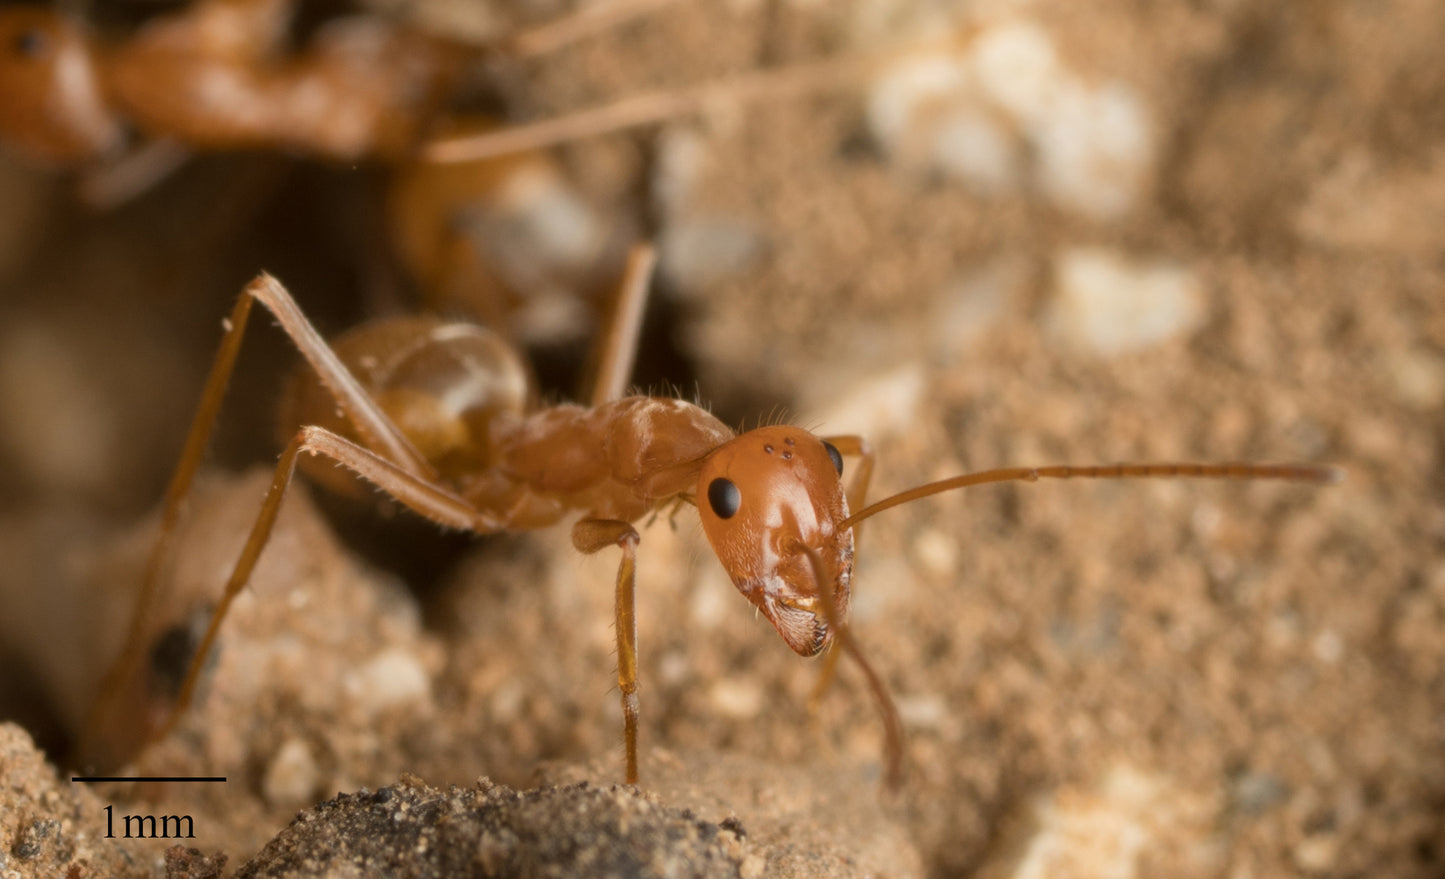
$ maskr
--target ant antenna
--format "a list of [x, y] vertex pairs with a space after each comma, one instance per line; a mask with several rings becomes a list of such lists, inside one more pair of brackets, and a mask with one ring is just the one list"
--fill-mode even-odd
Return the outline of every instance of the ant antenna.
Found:
[[1224, 463], [1220, 464], [1181, 463], [1136, 463], [1092, 466], [1058, 465], [1034, 468], [1003, 468], [962, 475], [918, 486], [874, 503], [843, 520], [838, 527], [845, 529], [887, 509], [942, 492], [983, 484], [1016, 481], [1034, 482], [1042, 478], [1090, 478], [1113, 479], [1140, 478], [1204, 478], [1242, 480], [1274, 480], [1330, 484], [1342, 481], [1345, 471], [1335, 467], [1283, 464]]

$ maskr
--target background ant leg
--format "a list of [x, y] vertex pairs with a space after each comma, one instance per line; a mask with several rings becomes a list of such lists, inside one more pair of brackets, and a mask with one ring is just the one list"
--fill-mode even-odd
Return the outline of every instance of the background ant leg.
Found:
[[519, 60], [552, 52], [590, 36], [618, 26], [633, 18], [652, 12], [677, 0], [603, 0], [584, 4], [574, 11], [527, 29], [507, 39], [503, 49]]
[[463, 499], [435, 484], [409, 473], [393, 463], [339, 435], [318, 426], [307, 426], [300, 429], [281, 454], [271, 486], [234, 567], [200, 644], [192, 658], [178, 696], [167, 721], [150, 739], [155, 742], [170, 732], [190, 705], [207, 657], [212, 649], [221, 624], [235, 598], [245, 586], [271, 534], [287, 489], [293, 478], [297, 457], [303, 452], [323, 455], [374, 485], [413, 511], [445, 527], [481, 532], [500, 531], [504, 524], [479, 513]]
[[602, 343], [594, 353], [596, 374], [591, 405], [597, 407], [622, 397], [630, 383], [636, 358], [642, 321], [656, 259], [656, 248], [649, 243], [639, 243], [631, 248], [606, 331], [602, 335]]
[[770, 100], [843, 89], [860, 80], [869, 67], [883, 58], [845, 57], [783, 68], [735, 75], [721, 81], [709, 82], [686, 88], [639, 91], [616, 101], [556, 117], [494, 130], [441, 137], [425, 144], [419, 153], [422, 161], [444, 164], [477, 161], [515, 153], [544, 148], [640, 126], [655, 124], [693, 113], [724, 100], [736, 102]]
[[572, 533], [574, 548], [585, 554], [592, 554], [614, 544], [622, 548], [622, 557], [618, 572], [615, 603], [618, 667], [618, 682], [624, 719], [624, 733], [626, 757], [626, 784], [638, 783], [638, 720], [639, 716], [635, 595], [636, 550], [641, 537], [631, 524], [618, 520], [586, 518], [577, 522]]

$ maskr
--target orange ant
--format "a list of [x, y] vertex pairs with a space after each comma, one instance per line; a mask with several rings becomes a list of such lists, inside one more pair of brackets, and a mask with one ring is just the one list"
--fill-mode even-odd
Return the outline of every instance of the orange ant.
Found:
[[281, 148], [343, 161], [374, 157], [399, 157], [416, 143], [436, 108], [458, 84], [462, 56], [457, 47], [375, 19], [354, 19], [344, 28], [322, 33], [300, 52], [281, 57], [290, 0], [200, 0], [183, 11], [151, 21], [121, 44], [99, 40], [79, 19], [61, 12], [33, 7], [8, 8], [0, 16], [0, 82], [4, 82], [0, 129], [5, 139], [36, 158], [60, 164], [78, 164], [110, 157], [124, 144], [127, 125], [149, 136], [196, 149]]
[[479, 48], [440, 38], [372, 16], [355, 16], [323, 30], [299, 51], [286, 53], [285, 38], [293, 0], [197, 0], [181, 12], [156, 18], [122, 43], [103, 42], [78, 17], [56, 10], [22, 6], [0, 10], [0, 136], [36, 159], [66, 165], [106, 158], [122, 144], [128, 124], [151, 136], [202, 149], [280, 148], [345, 162], [368, 158], [395, 160], [410, 156], [441, 106], [461, 83], [464, 64], [488, 51], [520, 58], [551, 52], [672, 0], [603, 0]]
[[772, 71], [682, 91], [642, 93], [616, 103], [513, 130], [475, 119], [445, 120], [440, 114], [466, 84], [469, 67], [491, 55], [519, 60], [554, 51], [675, 0], [600, 0], [487, 45], [474, 46], [390, 22], [379, 16], [354, 16], [325, 27], [300, 50], [289, 51], [285, 38], [293, 0], [198, 0], [179, 13], [157, 17], [121, 43], [101, 39], [74, 14], [24, 5], [0, 10], [0, 140], [39, 162], [71, 167], [119, 158], [133, 129], [152, 141], [129, 156], [116, 187], [128, 195], [170, 169], [191, 150], [278, 149], [345, 163], [364, 160], [456, 162], [515, 152], [677, 117], [719, 97], [747, 99], [839, 87], [859, 71], [858, 59]]
[[[631, 253], [612, 328], [606, 336], [590, 406], [567, 404], [530, 409], [527, 372], [515, 349], [487, 328], [429, 318], [396, 317], [365, 324], [327, 345], [280, 283], [265, 273], [247, 286], [234, 306], [165, 500], [161, 527], [134, 612], [125, 648], [107, 676], [87, 733], [95, 737], [116, 713], [123, 685], [138, 671], [158, 593], [157, 585], [182, 507], [224, 396], [254, 301], [266, 306], [303, 355], [320, 383], [300, 429], [282, 452], [269, 490], [164, 725], [150, 736], [154, 741], [172, 730], [191, 702], [228, 607], [245, 586], [267, 542], [301, 454], [329, 459], [436, 524], [481, 534], [541, 528], [577, 512], [572, 544], [583, 554], [620, 547], [615, 601], [619, 688], [623, 707], [627, 782], [638, 782], [638, 682], [634, 584], [639, 533], [633, 524], [649, 512], [684, 503], [695, 505], [713, 550], [740, 592], [770, 621], [791, 649], [806, 657], [829, 652], [819, 692], [842, 651], [862, 670], [885, 722], [887, 782], [896, 786], [901, 774], [902, 732], [891, 698], [847, 625], [857, 525], [885, 509], [945, 491], [988, 483], [1059, 478], [1183, 477], [1334, 482], [1341, 472], [1320, 466], [1235, 463], [1148, 463], [996, 469], [928, 483], [865, 507], [875, 455], [861, 436], [820, 437], [800, 428], [778, 424], [737, 434], [700, 406], [668, 397], [624, 396], [654, 256], [651, 246], [637, 246]], [[842, 476], [845, 455], [860, 461], [846, 488]]]

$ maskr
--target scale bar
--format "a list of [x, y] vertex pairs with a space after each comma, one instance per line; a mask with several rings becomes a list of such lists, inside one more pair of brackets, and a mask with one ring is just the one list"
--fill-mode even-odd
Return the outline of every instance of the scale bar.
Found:
[[228, 779], [223, 776], [72, 776], [71, 782], [224, 782]]

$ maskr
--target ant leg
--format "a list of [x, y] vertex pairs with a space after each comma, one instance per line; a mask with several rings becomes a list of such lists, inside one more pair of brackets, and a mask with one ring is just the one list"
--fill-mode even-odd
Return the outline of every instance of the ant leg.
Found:
[[843, 90], [853, 85], [885, 58], [847, 57], [743, 74], [682, 89], [642, 91], [616, 101], [548, 119], [490, 131], [443, 137], [424, 144], [419, 152], [422, 161], [444, 164], [476, 161], [548, 147], [636, 127], [658, 123], [699, 112], [722, 101], [757, 101]]
[[147, 632], [159, 599], [160, 571], [169, 557], [176, 525], [215, 424], [237, 358], [254, 299], [270, 310], [334, 396], [367, 445], [420, 479], [434, 477], [432, 469], [329, 348], [282, 285], [264, 273], [244, 288], [224, 324], [225, 331], [203, 388], [203, 392], [163, 502], [160, 531], [150, 554], [122, 649], [102, 679], [99, 694], [82, 731], [80, 749], [83, 756], [93, 754], [104, 730], [110, 727], [123, 701], [124, 685], [136, 675], [143, 661]]
[[419, 478], [436, 480], [436, 472], [400, 429], [373, 399], [319, 334], [284, 287], [271, 275], [263, 273], [245, 287], [245, 294], [256, 299], [269, 309], [332, 396], [362, 440], [362, 445]]
[[596, 353], [596, 375], [591, 402], [593, 408], [621, 398], [631, 380], [636, 357], [642, 320], [656, 258], [656, 248], [648, 243], [639, 243], [630, 249], [622, 282], [618, 290], [608, 327], [602, 337], [602, 344]]
[[234, 600], [247, 583], [271, 534], [286, 491], [292, 480], [298, 456], [303, 452], [323, 455], [374, 485], [413, 511], [442, 526], [482, 533], [502, 530], [503, 523], [478, 512], [463, 499], [435, 484], [409, 473], [396, 464], [341, 436], [318, 426], [307, 426], [300, 429], [281, 454], [271, 486], [234, 567], [204, 635], [194, 655], [168, 720], [149, 738], [152, 742], [164, 737], [175, 727], [193, 699], [205, 661], [211, 651], [222, 623]]
[[676, 0], [602, 0], [583, 5], [575, 11], [521, 32], [506, 40], [504, 46], [514, 57], [523, 58], [549, 53], [592, 35], [617, 26], [634, 17], [651, 12]]
[[192, 157], [192, 151], [179, 141], [162, 137], [141, 145], [97, 168], [83, 172], [77, 182], [77, 195], [87, 208], [97, 211], [111, 210], [150, 190], [174, 173]]
[[[805, 553], [813, 568], [815, 580], [820, 586], [820, 600], [828, 626], [833, 630], [836, 644], [855, 661], [864, 675], [883, 722], [885, 734], [884, 779], [887, 789], [896, 791], [901, 784], [904, 734], [900, 717], [886, 685], [867, 660], [850, 627], [837, 613], [831, 580], [826, 576], [821, 559], [815, 549], [804, 546]], [[830, 657], [841, 651], [830, 651]]]
[[623, 553], [617, 576], [615, 604], [618, 664], [618, 682], [624, 719], [624, 733], [626, 757], [626, 784], [638, 784], [638, 720], [639, 716], [636, 617], [635, 612], [635, 586], [636, 552], [640, 537], [631, 524], [620, 520], [585, 518], [577, 522], [572, 531], [573, 547], [585, 554], [591, 554], [613, 545], [621, 547]]
[[237, 300], [231, 314], [223, 323], [225, 331], [205, 384], [201, 399], [164, 499], [159, 534], [150, 554], [122, 650], [102, 680], [100, 692], [87, 720], [82, 736], [80, 751], [89, 759], [120, 707], [123, 685], [135, 676], [142, 661], [149, 622], [158, 602], [161, 566], [168, 557], [181, 507], [188, 493], [219, 411], [236, 360], [251, 308], [252, 298], [244, 292]]

